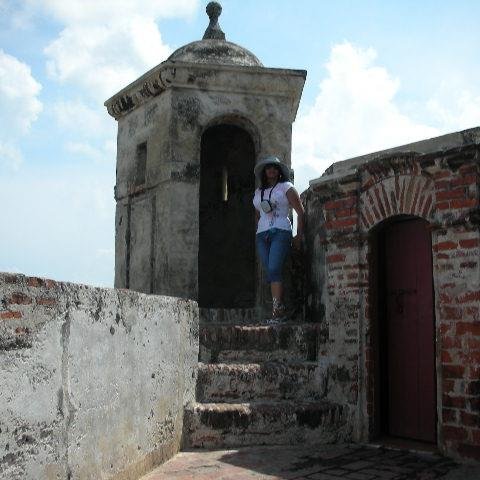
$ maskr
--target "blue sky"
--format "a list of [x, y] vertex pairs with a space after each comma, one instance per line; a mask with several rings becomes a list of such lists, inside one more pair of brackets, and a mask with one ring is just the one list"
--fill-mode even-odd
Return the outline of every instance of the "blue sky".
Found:
[[[103, 101], [168, 56], [176, 47], [201, 38], [206, 27], [205, 2], [194, 0], [152, 0], [146, 3], [129, 0], [0, 0], [0, 198], [1, 206], [0, 239], [0, 271], [9, 271], [110, 287], [113, 283], [114, 257], [114, 186], [116, 125], [103, 108]], [[253, 51], [267, 67], [303, 68], [309, 72], [293, 135], [293, 162], [297, 186], [300, 191], [334, 161], [420, 139], [480, 125], [480, 64], [478, 60], [480, 4], [477, 0], [336, 0], [224, 0], [220, 23], [228, 39]]]

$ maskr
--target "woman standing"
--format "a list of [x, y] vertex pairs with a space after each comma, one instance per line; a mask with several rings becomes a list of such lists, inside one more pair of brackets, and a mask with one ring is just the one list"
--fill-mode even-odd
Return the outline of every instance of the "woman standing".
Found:
[[260, 185], [255, 192], [253, 203], [256, 209], [256, 220], [257, 224], [256, 235], [257, 248], [263, 265], [267, 274], [267, 280], [270, 284], [273, 303], [272, 320], [276, 322], [285, 319], [285, 306], [283, 302], [284, 291], [282, 275], [283, 267], [292, 243], [292, 227], [289, 217], [289, 212], [291, 207], [297, 212], [297, 234], [293, 239], [294, 247], [301, 248], [304, 226], [304, 210], [297, 192], [289, 180], [289, 169], [276, 156], [268, 156], [256, 164], [254, 172]]

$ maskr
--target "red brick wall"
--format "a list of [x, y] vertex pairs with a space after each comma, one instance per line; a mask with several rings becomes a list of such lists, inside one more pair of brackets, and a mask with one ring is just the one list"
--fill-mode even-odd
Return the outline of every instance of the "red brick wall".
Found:
[[307, 245], [323, 245], [310, 258], [310, 277], [324, 280], [311, 295], [324, 307], [310, 310], [328, 333], [321, 341], [319, 352], [332, 363], [350, 372], [350, 377], [332, 389], [332, 397], [338, 397], [340, 391], [357, 414], [356, 438], [365, 440], [374, 434], [378, 426], [375, 419], [377, 399], [375, 375], [377, 363], [372, 335], [377, 321], [375, 290], [372, 280], [375, 267], [372, 249], [375, 244], [375, 227], [385, 220], [400, 215], [412, 215], [429, 221], [432, 234], [433, 280], [435, 295], [437, 380], [438, 445], [448, 455], [480, 459], [480, 354], [479, 175], [478, 150], [468, 147], [429, 155], [402, 154], [385, 156], [359, 166], [354, 173], [330, 179], [326, 177], [312, 186], [304, 197], [307, 215]]
[[441, 416], [440, 440], [447, 450], [457, 451], [461, 455], [480, 459], [480, 308], [479, 232], [462, 226], [436, 231], [433, 245], [437, 324], [437, 347], [440, 369], [439, 373]]
[[[1, 335], [0, 347], [7, 349], [30, 345], [38, 328], [52, 316], [53, 309], [58, 307], [58, 296], [59, 284], [53, 280], [34, 277], [26, 277], [15, 274], [5, 274], [3, 280], [6, 285], [12, 287], [12, 293], [3, 297], [0, 309]], [[33, 311], [35, 315], [31, 316]]]

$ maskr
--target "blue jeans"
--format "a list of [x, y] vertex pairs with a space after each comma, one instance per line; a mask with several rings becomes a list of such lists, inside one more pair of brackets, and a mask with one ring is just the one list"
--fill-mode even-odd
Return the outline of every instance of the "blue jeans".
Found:
[[291, 245], [292, 235], [291, 231], [274, 228], [257, 234], [256, 239], [257, 248], [263, 265], [267, 273], [267, 282], [282, 282], [282, 271], [287, 256], [290, 251]]

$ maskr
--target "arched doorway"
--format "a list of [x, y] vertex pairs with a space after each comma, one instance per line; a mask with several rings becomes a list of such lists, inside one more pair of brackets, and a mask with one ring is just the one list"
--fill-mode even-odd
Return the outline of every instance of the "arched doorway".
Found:
[[388, 221], [378, 229], [376, 236], [377, 252], [377, 323], [377, 394], [378, 416], [377, 433], [384, 435], [434, 443], [436, 442], [436, 392], [435, 369], [435, 342], [431, 234], [426, 221], [416, 217], [400, 216]]
[[254, 306], [255, 296], [255, 255], [254, 210], [252, 204], [252, 199], [255, 186], [253, 171], [255, 160], [255, 148], [250, 134], [242, 128], [232, 125], [221, 124], [208, 128], [204, 133], [201, 140], [200, 207], [199, 218], [199, 259], [198, 263], [199, 299], [199, 306], [205, 308], [250, 308]]

